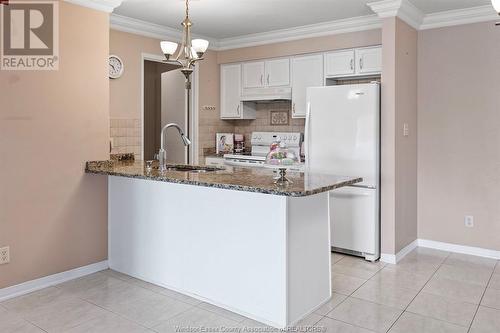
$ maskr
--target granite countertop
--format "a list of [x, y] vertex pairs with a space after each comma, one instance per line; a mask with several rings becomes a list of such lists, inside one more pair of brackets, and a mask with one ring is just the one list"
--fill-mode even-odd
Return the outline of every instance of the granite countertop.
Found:
[[210, 168], [217, 170], [203, 173], [195, 173], [187, 171], [168, 171], [160, 173], [156, 164], [149, 174], [146, 170], [144, 161], [108, 161], [95, 161], [86, 163], [85, 173], [107, 175], [175, 183], [218, 188], [267, 194], [296, 197], [307, 196], [362, 182], [362, 178], [358, 178], [311, 173], [288, 172], [286, 177], [293, 182], [286, 185], [279, 185], [274, 183], [272, 170], [261, 168], [251, 168], [233, 167], [225, 169]]

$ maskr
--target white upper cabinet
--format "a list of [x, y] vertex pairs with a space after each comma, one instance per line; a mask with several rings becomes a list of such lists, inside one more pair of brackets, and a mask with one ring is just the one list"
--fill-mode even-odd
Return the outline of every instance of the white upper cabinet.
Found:
[[324, 85], [323, 66], [323, 54], [319, 54], [315, 55], [300, 56], [292, 58], [292, 118], [305, 118], [307, 108], [306, 101], [306, 93], [308, 87], [316, 87]]
[[382, 49], [380, 45], [375, 47], [371, 47], [354, 49], [331, 52], [325, 54], [325, 77], [329, 78], [336, 77], [364, 76], [380, 74], [382, 70]]
[[290, 86], [290, 62], [289, 58], [284, 58], [282, 59], [275, 59], [266, 61], [265, 64], [266, 81], [265, 84], [269, 87]]
[[382, 71], [382, 47], [372, 47], [366, 48], [356, 49], [357, 68], [357, 72], [361, 74], [376, 74]]
[[242, 78], [242, 64], [229, 64], [220, 66], [220, 104], [221, 106], [220, 119], [256, 119], [256, 109], [254, 104], [250, 103], [245, 103], [241, 101], [241, 94], [242, 90], [241, 86]]
[[265, 61], [259, 61], [257, 62], [253, 62], [243, 63], [243, 88], [257, 88], [264, 87], [265, 81]]
[[355, 74], [355, 50], [346, 50], [344, 51], [331, 52], [325, 54], [325, 76], [350, 76]]
[[220, 100], [221, 104], [221, 118], [231, 119], [238, 118], [241, 111], [241, 64], [231, 64], [229, 65], [221, 65], [221, 76], [220, 74], [221, 82], [221, 96]]
[[243, 63], [243, 88], [245, 89], [252, 88], [271, 87], [290, 86], [290, 62], [288, 58], [284, 58], [282, 59], [275, 59], [262, 61]]

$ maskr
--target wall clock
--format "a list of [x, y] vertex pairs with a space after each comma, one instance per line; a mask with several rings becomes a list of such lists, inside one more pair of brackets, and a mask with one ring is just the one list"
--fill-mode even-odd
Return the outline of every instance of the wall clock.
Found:
[[109, 78], [114, 79], [116, 79], [122, 76], [124, 69], [124, 65], [122, 61], [118, 56], [114, 55], [110, 55], [109, 58]]

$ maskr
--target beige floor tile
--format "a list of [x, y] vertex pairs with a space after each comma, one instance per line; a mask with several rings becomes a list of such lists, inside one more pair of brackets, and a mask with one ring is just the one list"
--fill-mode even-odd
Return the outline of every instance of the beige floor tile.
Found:
[[90, 293], [95, 289], [100, 290], [106, 289], [113, 286], [121, 286], [126, 289], [127, 285], [124, 281], [105, 274], [99, 273], [95, 274], [89, 275], [84, 277], [66, 282], [55, 286], [57, 288], [62, 290], [66, 293], [70, 294], [76, 297], [85, 298], [86, 295]]
[[424, 275], [428, 277], [432, 276], [439, 267], [440, 263], [428, 261], [419, 257], [406, 257], [395, 265], [388, 265], [384, 268], [387, 268], [397, 270], [402, 270], [407, 271], [414, 274]]
[[5, 333], [40, 333], [44, 331], [37, 327], [26, 321], [20, 316], [8, 311], [0, 306], [0, 332]]
[[470, 333], [495, 333], [500, 332], [500, 310], [494, 309], [489, 308], [480, 306], [478, 311], [474, 319], [474, 321], [471, 327]]
[[487, 285], [492, 273], [492, 268], [485, 268], [482, 266], [478, 266], [474, 267], [465, 265], [455, 265], [443, 264], [436, 273], [436, 276], [470, 283], [474, 283], [483, 286]]
[[24, 316], [37, 309], [43, 307], [59, 302], [69, 299], [73, 297], [59, 289], [53, 287], [49, 287], [32, 293], [11, 299], [6, 301], [2, 303], [2, 306], [12, 312], [24, 317]]
[[378, 281], [370, 281], [367, 282], [351, 296], [354, 297], [365, 300], [380, 304], [399, 309], [404, 310], [411, 302], [418, 293], [416, 290], [405, 289], [396, 287], [386, 287]]
[[[133, 295], [136, 290], [143, 288], [136, 287], [122, 281], [117, 282], [119, 283], [114, 283], [99, 285], [86, 289], [79, 289], [76, 287], [72, 290], [70, 292], [79, 297], [88, 301], [92, 303], [106, 308], [113, 304], [126, 301], [129, 299], [129, 295]], [[67, 290], [63, 288], [62, 290]]]
[[488, 285], [489, 288], [491, 288], [495, 289], [500, 290], [500, 274], [496, 274], [496, 273], [492, 275]]
[[427, 263], [437, 265], [442, 264], [449, 254], [450, 253], [441, 251], [422, 248], [418, 248], [406, 255], [404, 259]]
[[484, 295], [481, 301], [481, 305], [482, 305], [500, 310], [500, 290], [488, 288], [484, 294]]
[[103, 316], [89, 320], [77, 326], [65, 331], [65, 333], [143, 333], [154, 332], [148, 329], [112, 313], [109, 313]]
[[332, 264], [336, 263], [342, 259], [346, 257], [346, 255], [338, 253], [331, 253], [331, 260]]
[[445, 264], [466, 267], [474, 267], [472, 268], [479, 267], [487, 268], [493, 270], [496, 264], [497, 260], [493, 259], [476, 256], [469, 255], [456, 253], [452, 253], [445, 261]]
[[215, 328], [223, 326], [227, 328], [239, 327], [242, 324], [221, 316], [213, 312], [202, 309], [198, 307], [194, 307], [168, 320], [162, 322], [153, 328], [155, 332], [164, 333], [178, 333], [179, 329], [190, 327], [196, 329], [203, 327], [208, 328]]
[[447, 258], [450, 254], [450, 252], [428, 248], [422, 247], [418, 247], [412, 251], [409, 255], [417, 254], [420, 255], [431, 256], [440, 258], [443, 260]]
[[388, 265], [373, 277], [369, 280], [378, 282], [382, 286], [388, 288], [397, 288], [408, 289], [417, 291], [421, 290], [430, 278], [430, 276], [413, 273], [410, 271], [402, 270]]
[[495, 269], [495, 274], [499, 274], [500, 276], [500, 260], [498, 261], [497, 262]]
[[347, 257], [332, 266], [332, 272], [351, 276], [364, 279], [368, 279], [370, 278], [383, 268], [384, 265], [378, 262], [376, 263], [371, 263], [359, 258]]
[[456, 300], [449, 299], [439, 296], [421, 292], [408, 307], [407, 311], [440, 320], [459, 325], [464, 327], [468, 327], [472, 321], [476, 310], [478, 306], [470, 303], [461, 302]]
[[342, 302], [347, 298], [347, 296], [333, 292], [332, 297], [329, 302], [328, 302], [315, 311], [315, 313], [323, 316], [330, 312], [331, 311]]
[[314, 313], [312, 313], [305, 318], [301, 320], [293, 326], [293, 327], [297, 328], [311, 326], [315, 326], [323, 317], [324, 316]]
[[198, 305], [197, 306], [205, 310], [213, 312], [218, 315], [226, 318], [236, 322], [240, 322], [240, 323], [247, 319], [246, 317], [240, 315], [235, 313], [216, 306], [205, 302], [203, 302]]
[[326, 317], [325, 317], [319, 321], [316, 326], [320, 328], [323, 327], [325, 332], [330, 333], [367, 333], [374, 332], [369, 330], [362, 328]]
[[366, 279], [362, 279], [341, 274], [332, 273], [332, 291], [338, 293], [345, 295], [350, 295], [364, 283], [366, 282]]
[[477, 284], [454, 280], [448, 278], [444, 278], [439, 276], [434, 276], [427, 284], [422, 291], [432, 294], [462, 301], [475, 304], [479, 304], [482, 296], [485, 290], [485, 287]]
[[442, 321], [430, 318], [407, 312], [405, 312], [397, 321], [389, 332], [390, 333], [467, 333], [467, 328], [456, 325]]
[[365, 301], [350, 297], [327, 315], [328, 317], [348, 323], [356, 326], [361, 327], [378, 332], [386, 332], [402, 313], [400, 310], [386, 306]]
[[105, 316], [108, 312], [99, 307], [79, 299], [74, 298], [70, 298], [60, 301], [51, 303], [41, 307], [38, 307], [26, 314], [24, 318], [30, 322], [48, 332], [63, 332], [70, 328], [74, 327], [93, 319]]
[[137, 288], [137, 290], [129, 291], [123, 294], [122, 297], [117, 297], [111, 302], [105, 305], [105, 308], [139, 324], [150, 328], [158, 324], [162, 321], [173, 317], [187, 310], [194, 306], [139, 287], [131, 286], [133, 288]]
[[110, 269], [109, 269], [99, 272], [108, 276], [112, 277], [125, 281], [131, 280], [133, 277]]
[[189, 296], [180, 293], [148, 282], [139, 279], [133, 278], [128, 282], [132, 284], [152, 291], [181, 301], [192, 305], [196, 305], [201, 303], [201, 301]]

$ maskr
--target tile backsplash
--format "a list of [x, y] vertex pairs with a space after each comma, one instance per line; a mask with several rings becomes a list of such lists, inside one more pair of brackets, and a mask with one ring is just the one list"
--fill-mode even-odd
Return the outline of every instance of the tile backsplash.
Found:
[[111, 154], [124, 153], [133, 153], [136, 159], [140, 159], [142, 150], [141, 127], [140, 119], [124, 119], [110, 118], [110, 135], [112, 142]]

